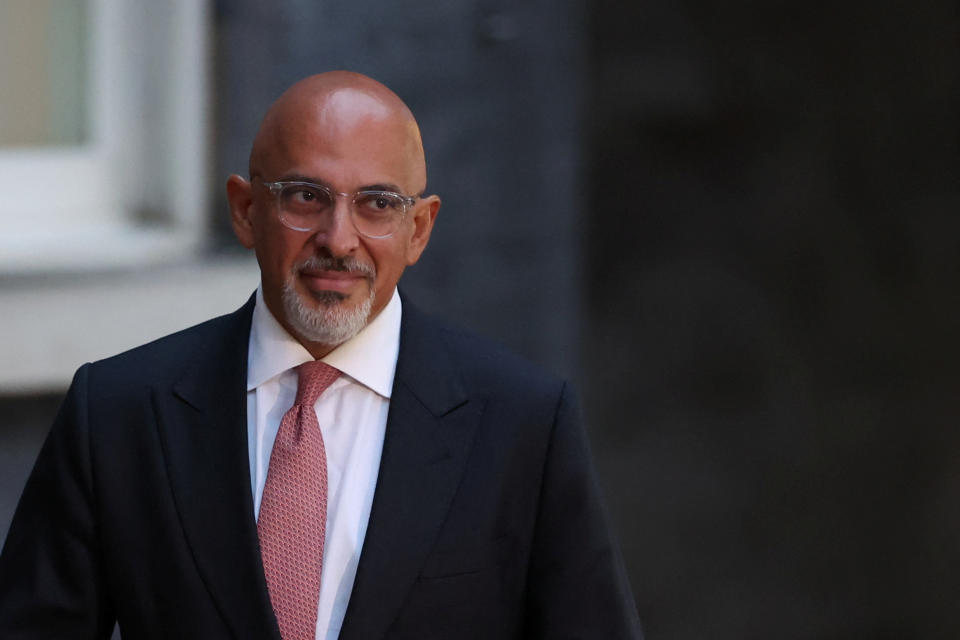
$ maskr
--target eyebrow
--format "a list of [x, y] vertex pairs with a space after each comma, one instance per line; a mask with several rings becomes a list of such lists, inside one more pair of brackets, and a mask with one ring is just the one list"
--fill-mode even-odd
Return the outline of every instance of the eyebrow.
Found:
[[361, 187], [358, 191], [389, 191], [401, 194], [405, 193], [398, 186], [391, 183], [386, 183], [384, 184], [377, 184], [365, 186]]
[[[286, 174], [275, 180], [278, 182], [290, 181], [295, 182], [305, 182], [320, 185], [332, 189], [331, 185], [325, 181], [313, 177], [296, 174]], [[359, 187], [356, 191], [388, 191], [403, 194], [403, 190], [397, 185], [392, 183], [378, 183]]]

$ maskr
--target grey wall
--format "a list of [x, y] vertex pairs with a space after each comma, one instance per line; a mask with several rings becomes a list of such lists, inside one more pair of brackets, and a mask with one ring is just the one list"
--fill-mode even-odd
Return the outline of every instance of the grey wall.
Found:
[[591, 211], [582, 212], [590, 244], [585, 263], [584, 339], [587, 398], [601, 465], [624, 540], [642, 616], [653, 638], [960, 638], [957, 565], [960, 449], [958, 387], [960, 295], [960, 19], [955, 2], [597, 2], [592, 6], [589, 107]]

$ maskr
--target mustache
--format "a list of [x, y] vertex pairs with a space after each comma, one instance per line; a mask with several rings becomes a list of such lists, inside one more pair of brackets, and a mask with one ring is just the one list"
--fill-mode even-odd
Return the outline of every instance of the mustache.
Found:
[[294, 271], [301, 271], [305, 269], [332, 271], [337, 271], [364, 275], [367, 279], [372, 281], [376, 275], [376, 271], [373, 266], [363, 262], [352, 256], [337, 257], [320, 255], [322, 256], [313, 256], [294, 266]]

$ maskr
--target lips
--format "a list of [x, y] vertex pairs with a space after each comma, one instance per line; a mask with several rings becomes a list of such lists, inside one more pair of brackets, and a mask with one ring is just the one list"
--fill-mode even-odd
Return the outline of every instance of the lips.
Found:
[[329, 256], [322, 255], [310, 257], [294, 267], [293, 272], [308, 290], [315, 294], [329, 292], [346, 296], [354, 292], [362, 283], [366, 282], [368, 287], [372, 289], [376, 273], [374, 267], [363, 262], [351, 256], [336, 258]]
[[333, 291], [343, 293], [350, 293], [360, 284], [366, 282], [367, 278], [365, 274], [357, 272], [328, 270], [305, 269], [300, 272], [300, 277], [309, 290], [316, 292], [323, 291]]

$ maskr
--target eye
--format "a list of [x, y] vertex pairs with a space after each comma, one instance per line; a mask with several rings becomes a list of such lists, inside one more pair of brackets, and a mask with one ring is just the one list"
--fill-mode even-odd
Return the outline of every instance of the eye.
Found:
[[330, 201], [330, 196], [320, 188], [307, 185], [288, 185], [282, 192], [283, 201], [285, 206], [304, 207], [304, 206], [317, 207], [323, 207], [329, 205]]
[[369, 212], [382, 213], [390, 213], [403, 210], [403, 200], [399, 195], [388, 192], [362, 192], [357, 195], [356, 202], [359, 208]]

